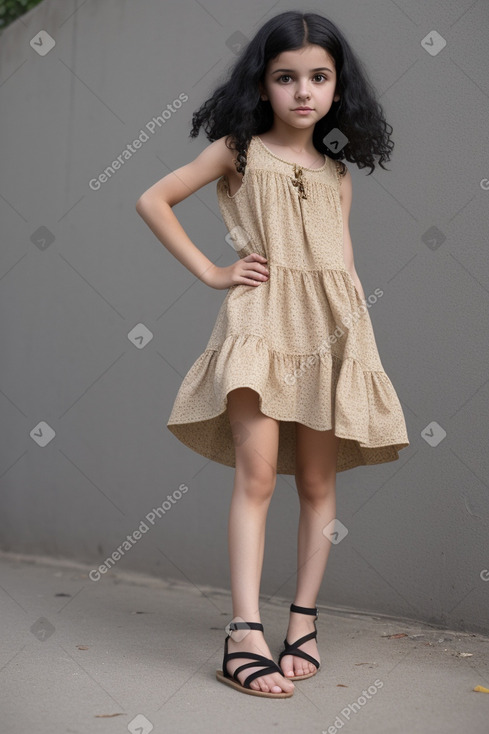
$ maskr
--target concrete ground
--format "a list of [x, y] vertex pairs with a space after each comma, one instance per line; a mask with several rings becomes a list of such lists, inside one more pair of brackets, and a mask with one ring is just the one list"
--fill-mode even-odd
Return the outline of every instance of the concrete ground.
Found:
[[[314, 678], [296, 682], [293, 698], [274, 700], [243, 694], [215, 680], [215, 670], [221, 667], [226, 624], [231, 620], [231, 597], [222, 590], [203, 588], [113, 570], [96, 582], [89, 579], [90, 568], [68, 562], [0, 553], [1, 648], [0, 659], [0, 730], [12, 734], [89, 734], [125, 732], [249, 733], [366, 734], [451, 734], [489, 732], [489, 694], [472, 690], [479, 685], [489, 689], [489, 639], [480, 635], [447, 631], [405, 621], [322, 607], [317, 624], [322, 668]], [[285, 635], [290, 601], [262, 600], [261, 611], [266, 638], [276, 661]]]

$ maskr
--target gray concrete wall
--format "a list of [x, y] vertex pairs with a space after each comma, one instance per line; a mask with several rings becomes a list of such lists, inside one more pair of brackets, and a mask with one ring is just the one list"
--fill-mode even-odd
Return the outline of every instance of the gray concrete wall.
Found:
[[[225, 292], [205, 287], [165, 250], [134, 210], [136, 198], [155, 181], [194, 158], [208, 141], [188, 139], [191, 115], [235, 56], [229, 39], [238, 32], [250, 38], [268, 11], [260, 2], [122, 2], [75, 3], [47, 0], [6, 30], [0, 40], [1, 159], [0, 208], [3, 227], [0, 273], [2, 438], [0, 459], [1, 549], [71, 558], [99, 565], [181, 484], [189, 489], [118, 561], [122, 568], [228, 588], [227, 520], [234, 470], [207, 460], [180, 444], [165, 427], [181, 379], [205, 347]], [[377, 171], [370, 177], [351, 164], [354, 191], [351, 230], [357, 269], [367, 297], [379, 287], [385, 294], [370, 310], [381, 358], [403, 404], [411, 443], [397, 462], [340, 473], [337, 482], [337, 515], [350, 532], [331, 552], [319, 602], [410, 617], [457, 628], [489, 630], [488, 578], [487, 311], [489, 296], [487, 246], [487, 187], [488, 8], [486, 3], [387, 3], [338, 1], [301, 8], [325, 12], [344, 30], [369, 69], [394, 131], [395, 149], [389, 172]], [[262, 593], [291, 599], [294, 593], [298, 502], [293, 476], [279, 476], [269, 513]], [[174, 208], [191, 239], [216, 263], [228, 265], [237, 257], [227, 244], [213, 183]], [[90, 184], [180, 94], [189, 97], [99, 189]], [[140, 322], [154, 335], [142, 350], [131, 342], [131, 332]], [[447, 44], [433, 56], [425, 39], [434, 30]], [[52, 36], [56, 45], [41, 57], [38, 44], [41, 30]], [[287, 2], [270, 13], [297, 6]]]

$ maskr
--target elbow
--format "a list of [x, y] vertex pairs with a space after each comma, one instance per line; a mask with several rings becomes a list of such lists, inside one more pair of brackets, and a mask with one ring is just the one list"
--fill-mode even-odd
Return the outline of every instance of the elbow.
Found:
[[160, 198], [158, 198], [153, 194], [147, 193], [149, 192], [144, 192], [137, 201], [135, 205], [136, 210], [140, 216], [144, 217], [149, 212], [156, 210], [160, 213], [162, 205], [168, 202], [166, 202]]
[[141, 215], [145, 204], [144, 193], [137, 201], [135, 207], [137, 212]]
[[146, 221], [146, 218], [151, 210], [152, 204], [153, 199], [145, 191], [139, 198], [136, 203], [135, 207], [138, 214]]

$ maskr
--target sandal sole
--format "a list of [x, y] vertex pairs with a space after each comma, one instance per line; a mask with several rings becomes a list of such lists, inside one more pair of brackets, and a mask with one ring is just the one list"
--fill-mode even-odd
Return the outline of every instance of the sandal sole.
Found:
[[286, 698], [290, 697], [295, 693], [293, 691], [289, 693], [285, 692], [277, 693], [273, 693], [261, 691], [257, 691], [250, 688], [246, 688], [241, 684], [229, 678], [225, 677], [222, 670], [216, 670], [216, 677], [219, 681], [236, 689], [244, 693], [257, 696], [272, 698]]

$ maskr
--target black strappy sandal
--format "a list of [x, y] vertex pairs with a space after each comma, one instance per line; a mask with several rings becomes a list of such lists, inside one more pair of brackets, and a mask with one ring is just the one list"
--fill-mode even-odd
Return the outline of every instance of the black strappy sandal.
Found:
[[278, 663], [280, 665], [281, 659], [286, 655], [293, 655], [304, 659], [312, 663], [316, 666], [316, 671], [300, 676], [283, 676], [288, 680], [301, 680], [309, 678], [315, 675], [320, 668], [320, 663], [314, 657], [298, 648], [303, 643], [311, 639], [317, 638], [316, 620], [318, 617], [319, 611], [317, 607], [309, 608], [298, 606], [293, 603], [290, 606], [290, 611], [304, 614], [315, 615], [314, 625], [315, 631], [303, 636], [293, 643], [289, 644], [286, 638], [284, 644], [285, 649], [279, 654]]
[[[228, 640], [231, 634], [228, 632], [225, 642], [222, 670], [217, 670], [216, 675], [217, 679], [222, 682], [245, 693], [258, 696], [274, 698], [286, 698], [292, 696], [295, 691], [287, 692], [275, 693], [256, 690], [250, 688], [250, 684], [255, 678], [278, 672], [283, 678], [283, 673], [277, 664], [273, 660], [258, 654], [249, 652], [238, 652], [228, 653]], [[228, 625], [230, 630], [249, 629], [264, 631], [263, 624], [254, 622], [232, 622]], [[230, 659], [245, 658], [255, 661], [246, 663], [236, 668], [232, 676], [227, 672], [227, 663]], [[259, 670], [251, 673], [242, 684], [237, 676], [244, 669], [258, 666], [268, 666], [263, 670]]]

